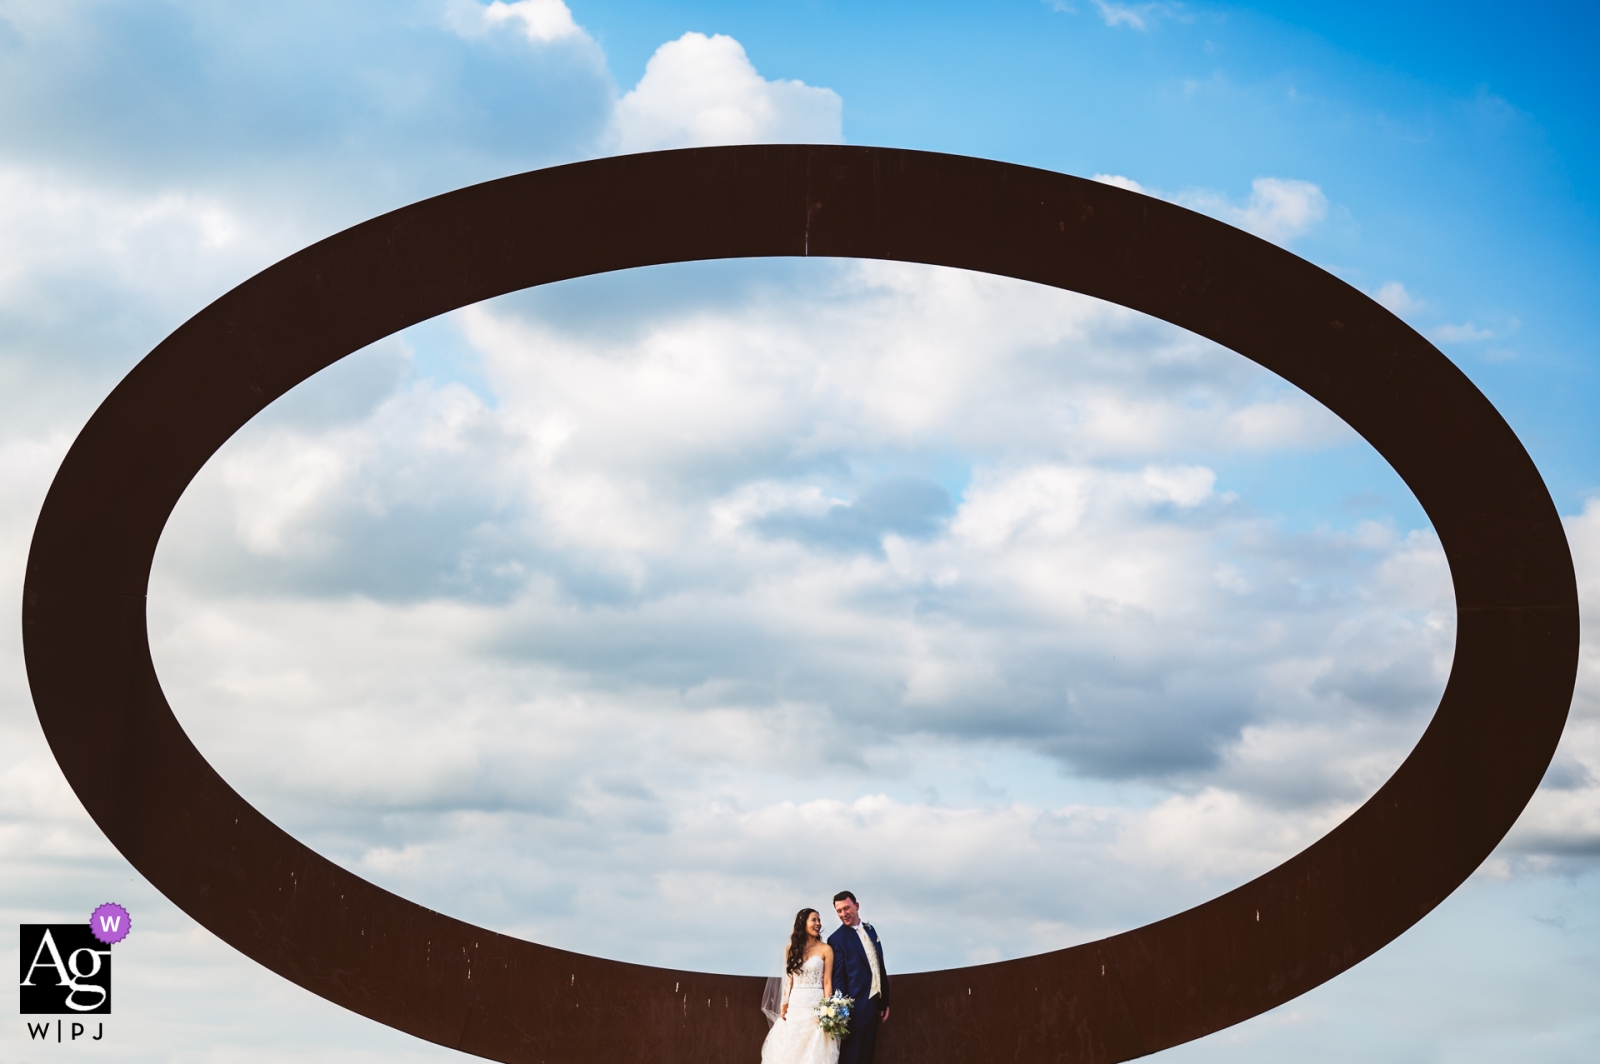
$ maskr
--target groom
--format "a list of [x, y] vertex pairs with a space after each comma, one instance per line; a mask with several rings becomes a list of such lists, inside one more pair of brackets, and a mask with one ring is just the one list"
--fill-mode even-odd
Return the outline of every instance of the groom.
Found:
[[858, 900], [851, 891], [842, 891], [834, 896], [835, 911], [842, 924], [827, 940], [834, 953], [833, 987], [855, 1000], [850, 1019], [850, 1032], [841, 1045], [838, 1064], [871, 1064], [879, 1025], [889, 1018], [888, 978], [884, 964], [882, 946], [874, 929], [860, 920]]

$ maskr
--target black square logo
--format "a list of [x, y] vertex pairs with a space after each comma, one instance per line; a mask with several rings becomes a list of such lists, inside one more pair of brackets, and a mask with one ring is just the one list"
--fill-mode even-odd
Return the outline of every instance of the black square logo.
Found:
[[105, 1015], [111, 1013], [111, 949], [93, 936], [88, 924], [20, 924], [21, 950], [20, 1013], [25, 1014]]

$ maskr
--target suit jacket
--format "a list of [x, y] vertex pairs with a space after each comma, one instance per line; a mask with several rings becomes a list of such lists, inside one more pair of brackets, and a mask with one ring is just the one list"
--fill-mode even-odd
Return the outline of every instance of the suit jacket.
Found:
[[[859, 1003], [864, 1003], [870, 995], [872, 983], [872, 972], [860, 936], [854, 927], [843, 925], [826, 940], [834, 952], [833, 987]], [[861, 923], [876, 951], [880, 977], [880, 1008], [887, 1007], [889, 999], [888, 973], [884, 963], [882, 946], [871, 924]]]

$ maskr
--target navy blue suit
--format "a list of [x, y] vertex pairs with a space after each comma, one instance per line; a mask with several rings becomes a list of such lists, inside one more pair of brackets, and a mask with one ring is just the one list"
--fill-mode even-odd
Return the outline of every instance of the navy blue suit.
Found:
[[862, 922], [876, 952], [880, 977], [880, 996], [871, 998], [872, 973], [867, 954], [856, 929], [847, 925], [842, 926], [827, 939], [834, 952], [832, 979], [834, 989], [855, 1000], [850, 1019], [850, 1032], [840, 1047], [839, 1064], [871, 1064], [879, 1025], [879, 1014], [889, 1006], [887, 969], [884, 963], [882, 945], [871, 925]]

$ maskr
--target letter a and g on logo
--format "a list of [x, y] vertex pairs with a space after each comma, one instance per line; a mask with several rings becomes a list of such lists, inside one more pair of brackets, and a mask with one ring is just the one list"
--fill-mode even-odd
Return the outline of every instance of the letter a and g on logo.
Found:
[[111, 951], [86, 924], [22, 924], [20, 928], [20, 1013], [25, 1015], [48, 1014], [102, 1015], [111, 1013]]

